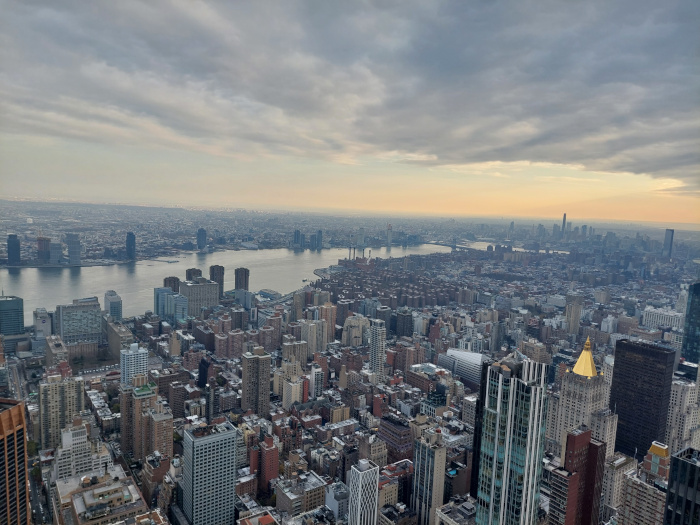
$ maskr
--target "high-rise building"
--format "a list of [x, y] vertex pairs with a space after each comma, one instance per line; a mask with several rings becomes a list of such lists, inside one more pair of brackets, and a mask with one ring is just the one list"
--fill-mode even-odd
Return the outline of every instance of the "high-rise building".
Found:
[[249, 290], [249, 281], [250, 271], [248, 268], [240, 267], [235, 269], [235, 289], [240, 290]]
[[567, 525], [598, 525], [603, 473], [605, 462], [605, 444], [591, 438], [591, 431], [576, 429], [568, 433], [563, 456], [564, 460], [560, 468], [555, 469], [551, 475], [550, 483], [551, 489], [549, 523]]
[[318, 230], [316, 234], [316, 238], [317, 248], [318, 251], [322, 250], [323, 246], [323, 234], [322, 230]]
[[671, 459], [670, 473], [666, 498], [664, 525], [682, 525], [700, 523], [700, 452], [693, 448], [687, 448], [673, 455]]
[[90, 427], [77, 415], [66, 428], [62, 429], [60, 445], [56, 450], [54, 457], [54, 477], [58, 480], [98, 471], [105, 472], [105, 468], [110, 468], [113, 464], [111, 454], [101, 441], [90, 439]]
[[[658, 525], [664, 523], [666, 494], [670, 465], [670, 456], [667, 446], [661, 443], [653, 442], [642, 464], [625, 478], [621, 505], [618, 511], [616, 524], [621, 525]], [[691, 521], [686, 521], [682, 523], [694, 523]]]
[[193, 281], [199, 277], [202, 277], [202, 273], [201, 269], [197, 268], [190, 268], [186, 270], [186, 280], [189, 281]]
[[197, 232], [197, 248], [201, 250], [205, 248], [207, 244], [207, 233], [206, 229], [202, 228], [199, 228]]
[[615, 363], [610, 396], [610, 410], [618, 414], [618, 422], [615, 449], [630, 456], [649, 450], [653, 441], [663, 442], [666, 437], [666, 430], [675, 358], [675, 352], [671, 349], [661, 347], [646, 343], [621, 340], [616, 343], [615, 356]]
[[68, 377], [64, 378], [60, 375], [50, 375], [39, 383], [38, 396], [41, 443], [41, 449], [55, 448], [61, 441], [61, 431], [73, 421], [73, 417], [80, 414], [85, 408], [84, 393], [84, 381], [82, 377]]
[[700, 281], [689, 286], [688, 291], [688, 299], [686, 308], [683, 338], [681, 355], [687, 360], [693, 363], [700, 363]]
[[666, 257], [671, 258], [672, 256], [673, 249], [674, 229], [666, 229], [665, 232], [664, 242], [662, 252], [662, 257]]
[[113, 320], [118, 321], [122, 321], [122, 299], [114, 290], [110, 290], [105, 293], [104, 300], [104, 309], [107, 314], [112, 317]]
[[392, 225], [388, 223], [387, 227], [387, 231], [386, 235], [387, 239], [387, 250], [391, 250], [392, 242], [392, 232], [393, 234]]
[[566, 299], [566, 308], [565, 312], [566, 314], [567, 330], [569, 334], [577, 335], [579, 331], [583, 301], [583, 297], [576, 295], [568, 295]]
[[127, 260], [136, 260], [136, 238], [134, 232], [127, 232], [126, 237], [126, 256]]
[[435, 523], [436, 519], [435, 514], [436, 509], [443, 504], [444, 482], [447, 450], [443, 443], [440, 429], [428, 429], [420, 439], [416, 439], [414, 444], [413, 461], [414, 472], [413, 481], [413, 488], [411, 498], [411, 510], [417, 513], [417, 525], [427, 525]]
[[15, 234], [9, 234], [7, 240], [7, 264], [12, 266], [13, 265], [19, 265], [21, 261], [21, 255], [20, 250], [21, 250], [19, 237]]
[[566, 213], [563, 214], [562, 226], [561, 231], [562, 237], [565, 236], [566, 229], [567, 223], [566, 217]]
[[163, 318], [170, 323], [173, 324], [179, 321], [184, 320], [188, 317], [188, 298], [178, 293], [165, 295], [165, 301], [163, 313]]
[[26, 450], [27, 432], [24, 403], [10, 399], [0, 398], [0, 519], [5, 523], [29, 525], [31, 521], [28, 484], [28, 471], [27, 460], [28, 454]]
[[350, 493], [348, 515], [348, 525], [375, 525], [377, 522], [377, 507], [379, 475], [379, 467], [371, 461], [367, 459], [361, 459], [357, 464], [352, 466], [349, 474], [348, 487]]
[[219, 297], [223, 297], [224, 289], [224, 267], [220, 265], [212, 265], [209, 269], [209, 280], [218, 283], [219, 293]]
[[384, 368], [386, 360], [386, 329], [384, 321], [377, 319], [372, 319], [370, 329], [370, 369], [376, 376], [378, 383], [383, 383], [384, 377]]
[[193, 316], [200, 316], [203, 308], [209, 308], [219, 304], [219, 284], [199, 276], [195, 281], [186, 281], [180, 283], [180, 294], [188, 298], [188, 315]]
[[24, 333], [24, 320], [23, 299], [15, 296], [6, 296], [2, 295], [0, 298], [0, 335], [20, 335]]
[[241, 408], [245, 411], [251, 410], [260, 417], [265, 418], [269, 417], [270, 407], [270, 389], [271, 355], [265, 352], [263, 347], [253, 347], [252, 352], [248, 351], [243, 354], [241, 359], [242, 373], [242, 387]]
[[174, 276], [170, 276], [165, 278], [164, 277], [163, 287], [165, 287], [169, 288], [175, 293], [179, 293], [179, 290], [180, 280], [178, 277]]
[[335, 332], [337, 313], [337, 306], [329, 302], [328, 302], [318, 307], [319, 319], [322, 319], [326, 321], [326, 335], [327, 333], [326, 343], [334, 342], [335, 338]]
[[236, 444], [238, 432], [229, 421], [219, 424], [196, 427], [185, 430], [183, 443], [182, 496], [182, 510], [190, 525], [229, 524], [234, 522], [234, 503], [236, 496]]
[[517, 352], [487, 367], [485, 379], [482, 383], [482, 406], [477, 416], [477, 426], [481, 428], [477, 499], [477, 525], [535, 524], [539, 506], [540, 484], [545, 443], [547, 372], [548, 365], [532, 361]]
[[665, 442], [668, 446], [671, 453], [674, 454], [687, 448], [694, 447], [700, 447], [700, 409], [697, 383], [685, 378], [676, 377], [672, 383]]
[[47, 237], [39, 236], [37, 239], [37, 261], [41, 264], [47, 264], [50, 260], [50, 249], [51, 239]]
[[144, 375], [148, 373], [148, 359], [149, 353], [146, 348], [140, 348], [138, 343], [132, 343], [129, 348], [120, 350], [120, 369], [121, 373], [120, 382], [124, 385], [131, 385], [133, 377], [140, 373]]
[[67, 233], [65, 236], [65, 244], [67, 245], [68, 253], [69, 265], [81, 265], [81, 256], [82, 250], [80, 238], [79, 234], [75, 233]]
[[88, 342], [101, 343], [102, 335], [102, 310], [97, 297], [87, 297], [89, 298], [75, 299], [72, 304], [64, 305], [57, 305], [54, 316], [54, 333], [60, 336], [64, 343], [69, 345], [84, 342]]
[[63, 259], [63, 245], [59, 242], [50, 242], [49, 253], [49, 263], [55, 265], [61, 264]]
[[402, 308], [397, 311], [396, 332], [397, 337], [410, 337], [413, 335], [414, 329], [413, 331], [414, 326], [413, 315], [411, 310], [407, 308]]
[[623, 502], [625, 480], [628, 475], [634, 474], [637, 467], [637, 461], [630, 457], [620, 453], [615, 453], [611, 459], [606, 461], [603, 474], [603, 484], [601, 504], [601, 521], [608, 522], [612, 516], [616, 515]]
[[561, 377], [561, 390], [549, 396], [546, 435], [547, 441], [546, 446], [547, 452], [562, 457], [568, 432], [583, 425], [593, 430], [592, 438], [606, 443], [607, 459], [613, 456], [617, 424], [617, 415], [609, 411], [608, 386], [603, 375], [597, 372], [591, 350], [590, 340], [587, 340], [576, 364], [572, 370], [567, 369]]

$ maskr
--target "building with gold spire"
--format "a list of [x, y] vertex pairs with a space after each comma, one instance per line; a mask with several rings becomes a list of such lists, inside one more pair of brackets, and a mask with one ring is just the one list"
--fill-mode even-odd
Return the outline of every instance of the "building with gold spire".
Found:
[[612, 413], [609, 408], [609, 390], [602, 373], [597, 372], [592, 352], [590, 340], [588, 338], [573, 369], [567, 369], [562, 378], [560, 390], [551, 394], [549, 399], [546, 434], [546, 452], [560, 457], [564, 449], [567, 433], [584, 425], [591, 430], [593, 439], [606, 443], [606, 459], [611, 458], [614, 452], [617, 424], [617, 415]]

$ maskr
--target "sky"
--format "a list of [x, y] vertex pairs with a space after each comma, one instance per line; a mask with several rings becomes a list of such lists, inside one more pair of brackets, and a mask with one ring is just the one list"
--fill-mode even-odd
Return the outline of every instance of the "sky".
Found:
[[700, 224], [700, 11], [697, 0], [583, 0], [318, 2], [78, 1], [45, 2], [0, 0], [0, 194], [3, 198], [274, 209], [355, 211], [442, 216], [572, 217]]

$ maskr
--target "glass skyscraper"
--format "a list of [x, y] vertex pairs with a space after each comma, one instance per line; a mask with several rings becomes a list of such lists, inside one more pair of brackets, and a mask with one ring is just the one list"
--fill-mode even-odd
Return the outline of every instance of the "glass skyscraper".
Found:
[[693, 363], [698, 363], [700, 360], [700, 281], [689, 286], [688, 293], [688, 301], [685, 314], [685, 319], [682, 349], [681, 355], [687, 360]]

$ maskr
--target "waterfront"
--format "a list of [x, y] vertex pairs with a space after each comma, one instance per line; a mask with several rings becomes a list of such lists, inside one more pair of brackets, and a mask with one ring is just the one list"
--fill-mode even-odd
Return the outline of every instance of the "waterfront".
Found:
[[[287, 249], [251, 251], [223, 251], [206, 254], [188, 253], [169, 259], [177, 262], [147, 260], [124, 264], [107, 266], [53, 268], [0, 268], [0, 285], [6, 294], [24, 298], [25, 324], [32, 324], [32, 311], [39, 306], [51, 311], [59, 304], [69, 303], [76, 298], [97, 296], [102, 304], [106, 290], [114, 289], [122, 298], [124, 316], [138, 315], [153, 308], [153, 287], [162, 286], [164, 277], [175, 275], [184, 281], [186, 268], [196, 267], [201, 269], [204, 276], [208, 277], [208, 269], [212, 264], [225, 266], [225, 290], [234, 289], [234, 268], [243, 266], [250, 269], [250, 290], [255, 291], [266, 288], [285, 294], [305, 286], [303, 280], [316, 281], [313, 270], [330, 266], [347, 257], [347, 249], [329, 249], [318, 252], [297, 252]], [[407, 248], [395, 247], [389, 252], [384, 248], [372, 250], [372, 256], [383, 258], [451, 251], [448, 247], [426, 244]]]

